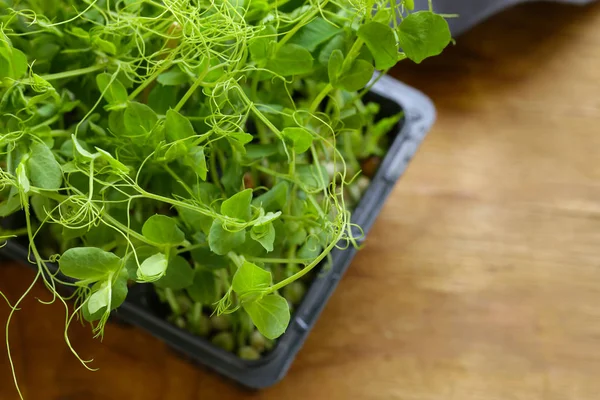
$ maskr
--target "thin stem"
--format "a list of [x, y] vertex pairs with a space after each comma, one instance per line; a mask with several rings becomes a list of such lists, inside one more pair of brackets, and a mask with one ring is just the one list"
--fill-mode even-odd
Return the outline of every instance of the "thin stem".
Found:
[[312, 102], [310, 106], [310, 113], [314, 113], [323, 100], [329, 93], [333, 88], [333, 86], [329, 82], [319, 93]]
[[133, 100], [149, 85], [157, 79], [159, 75], [165, 71], [166, 69], [170, 68], [171, 64], [169, 63], [166, 67], [159, 69], [153, 74], [148, 78], [143, 81], [128, 97], [129, 100]]
[[320, 5], [315, 7], [312, 11], [305, 15], [303, 19], [300, 21], [289, 31], [285, 35], [277, 44], [276, 48], [279, 49], [288, 41], [304, 26], [308, 23], [321, 12], [321, 8], [325, 6], [330, 0], [324, 0]]
[[169, 166], [165, 163], [163, 166], [164, 169], [184, 188], [191, 196], [195, 198], [194, 192], [192, 190]]
[[107, 64], [99, 64], [92, 66], [88, 67], [59, 73], [44, 75], [40, 77], [47, 81], [64, 79], [77, 76], [89, 74], [106, 68]]
[[207, 66], [199, 75], [196, 80], [188, 90], [183, 96], [173, 110], [179, 112], [188, 100], [202, 83], [204, 78], [210, 70]]
[[301, 278], [308, 273], [320, 263], [333, 249], [337, 243], [343, 236], [345, 230], [340, 230], [340, 232], [334, 240], [308, 265], [298, 272], [291, 276], [283, 280], [272, 286], [262, 294], [265, 296], [276, 291]]
[[210, 172], [211, 178], [214, 184], [218, 187], [221, 192], [221, 193], [225, 194], [225, 192], [218, 175], [217, 164], [217, 153], [215, 148], [213, 148], [211, 154], [209, 158]]
[[187, 252], [200, 248], [205, 248], [206, 246], [207, 245], [203, 243], [201, 244], [194, 244], [177, 250], [175, 254], [179, 254]]
[[164, 289], [165, 297], [168, 303], [174, 314], [179, 315], [181, 314], [181, 308], [176, 298], [172, 289], [168, 288]]
[[227, 255], [234, 263], [238, 269], [239, 268], [244, 264], [245, 258], [242, 256], [240, 256], [235, 253], [230, 251]]
[[14, 230], [1, 230], [0, 233], [0, 238], [16, 236], [20, 236], [24, 235], [28, 233], [28, 231], [27, 227], [26, 227]]

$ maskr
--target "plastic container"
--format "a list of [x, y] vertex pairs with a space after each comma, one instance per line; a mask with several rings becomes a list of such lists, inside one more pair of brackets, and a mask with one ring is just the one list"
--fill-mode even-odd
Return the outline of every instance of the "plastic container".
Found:
[[[293, 316], [286, 333], [279, 338], [273, 350], [257, 361], [247, 361], [216, 347], [207, 340], [187, 332], [166, 321], [156, 296], [148, 285], [135, 285], [130, 292], [126, 301], [114, 314], [118, 320], [140, 327], [165, 342], [185, 357], [208, 367], [245, 386], [256, 389], [268, 387], [282, 379], [285, 375], [343, 274], [347, 269], [357, 250], [351, 247], [344, 250], [335, 249], [332, 253], [332, 265], [330, 269], [317, 275]], [[380, 212], [384, 202], [435, 120], [435, 109], [431, 101], [421, 93], [385, 75], [374, 86], [369, 96], [371, 101], [377, 101], [381, 106], [380, 117], [387, 117], [404, 110], [405, 117], [391, 134], [393, 138], [390, 148], [355, 211], [352, 218], [353, 222], [361, 226], [366, 235]], [[15, 242], [10, 242], [0, 250], [7, 256], [27, 262], [27, 252], [24, 246]]]

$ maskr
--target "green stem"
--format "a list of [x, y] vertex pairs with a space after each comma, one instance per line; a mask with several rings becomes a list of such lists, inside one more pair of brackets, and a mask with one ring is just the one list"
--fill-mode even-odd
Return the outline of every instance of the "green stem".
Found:
[[243, 256], [240, 256], [235, 253], [230, 251], [227, 255], [234, 263], [238, 269], [239, 268], [243, 265], [243, 264], [245, 260]]
[[315, 98], [312, 102], [310, 106], [310, 113], [314, 113], [317, 109], [320, 104], [333, 88], [332, 84], [328, 83]]
[[5, 237], [20, 236], [24, 235], [28, 233], [28, 227], [18, 229], [14, 230], [0, 230], [0, 237], [4, 238]]
[[30, 128], [28, 128], [32, 131], [34, 131], [39, 128], [44, 126], [48, 126], [51, 125], [57, 121], [61, 116], [60, 115], [56, 115], [51, 118], [41, 123]]
[[176, 298], [172, 289], [168, 288], [167, 287], [164, 291], [166, 299], [174, 314], [176, 315], [180, 315], [182, 311], [180, 306]]
[[195, 197], [194, 193], [192, 190], [169, 166], [165, 163], [163, 167], [173, 178], [173, 179], [181, 185], [194, 199]]
[[[294, 244], [295, 245], [291, 245], [288, 251], [287, 258], [291, 260], [295, 259], [296, 257], [297, 246]], [[289, 261], [287, 263], [286, 274], [291, 274], [294, 270], [294, 266], [297, 264]]]
[[165, 71], [167, 69], [171, 67], [171, 66], [170, 62], [167, 66], [158, 70], [148, 78], [143, 81], [128, 97], [129, 100], [133, 100], [149, 85], [155, 80], [157, 79], [159, 75]]
[[290, 175], [280, 173], [271, 169], [258, 165], [254, 165], [254, 169], [255, 168], [260, 171], [276, 177], [284, 179], [291, 182], [295, 182], [294, 181], [293, 177], [288, 176]]
[[324, 7], [330, 0], [324, 0], [319, 6], [313, 7], [313, 10], [304, 16], [301, 21], [300, 21], [289, 31], [285, 35], [277, 44], [276, 49], [278, 50], [288, 41], [304, 26], [308, 23], [321, 12], [322, 7]]
[[52, 130], [49, 134], [53, 137], [70, 137], [71, 135], [72, 134], [68, 131], [64, 130]]
[[342, 64], [341, 72], [343, 73], [347, 71], [355, 59], [360, 53], [361, 49], [364, 44], [364, 43], [363, 39], [357, 38], [347, 55]]
[[201, 244], [194, 244], [177, 250], [176, 253], [179, 254], [194, 250], [194, 249], [201, 248], [205, 248], [206, 246], [207, 245], [203, 243]]
[[265, 296], [276, 291], [301, 278], [308, 273], [320, 263], [333, 249], [337, 243], [343, 236], [345, 230], [340, 230], [340, 232], [336, 238], [316, 257], [311, 263], [298, 272], [291, 276], [285, 279], [270, 287], [263, 295]]
[[[360, 51], [365, 42], [362, 39], [358, 38], [353, 44], [348, 54], [343, 61], [341, 69], [341, 73], [346, 72], [350, 67], [355, 59], [360, 53]], [[315, 98], [312, 102], [310, 106], [310, 112], [313, 113], [315, 112], [320, 104], [333, 88], [332, 84], [328, 83]]]
[[210, 170], [211, 178], [214, 184], [218, 187], [221, 192], [221, 193], [225, 194], [225, 191], [221, 183], [218, 175], [217, 164], [217, 149], [213, 147], [212, 150], [211, 154], [209, 158]]
[[202, 83], [203, 80], [210, 70], [207, 66], [199, 75], [196, 80], [188, 90], [183, 96], [173, 110], [179, 112], [184, 105]]
[[93, 66], [59, 73], [44, 75], [40, 77], [47, 81], [64, 79], [77, 76], [84, 75], [97, 71], [104, 69], [108, 65], [104, 64], [98, 64]]

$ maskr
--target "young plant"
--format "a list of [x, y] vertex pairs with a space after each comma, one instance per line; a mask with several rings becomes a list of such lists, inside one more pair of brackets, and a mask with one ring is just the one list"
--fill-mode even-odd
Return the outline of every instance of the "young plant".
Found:
[[[331, 249], [355, 244], [349, 210], [366, 184], [354, 185], [364, 162], [384, 154], [385, 134], [400, 120], [401, 115], [377, 121], [378, 105], [364, 101], [376, 69], [384, 73], [403, 58], [417, 62], [440, 53], [452, 40], [445, 19], [430, 9], [413, 13], [413, 1], [345, 0], [0, 0], [0, 216], [13, 224], [1, 232], [4, 239], [23, 235], [37, 272], [34, 282], [42, 280], [56, 301], [67, 302], [57, 291], [58, 284], [72, 288], [75, 310], [68, 315], [64, 336], [69, 346], [68, 327], [77, 315], [92, 323], [95, 335], [102, 336], [109, 314], [124, 302], [133, 283], [153, 283], [161, 299], [171, 306], [175, 323], [201, 335], [234, 324], [237, 339], [219, 332], [212, 341], [250, 359], [285, 331], [290, 319], [289, 303], [302, 296], [298, 281], [327, 259]], [[11, 306], [9, 322], [26, 293]]]

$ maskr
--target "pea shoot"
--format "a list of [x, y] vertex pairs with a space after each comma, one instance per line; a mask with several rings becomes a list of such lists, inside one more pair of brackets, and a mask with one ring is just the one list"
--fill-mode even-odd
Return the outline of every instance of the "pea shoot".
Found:
[[[431, 11], [413, 12], [414, 1], [337, 0], [0, 0], [0, 216], [23, 222], [14, 229], [0, 231], [3, 240], [22, 235], [29, 247], [30, 259], [37, 267], [35, 282], [41, 281], [67, 311], [64, 340], [87, 368], [69, 341], [68, 327], [76, 317], [90, 322], [95, 335], [102, 338], [109, 315], [125, 301], [132, 284], [152, 284], [161, 300], [170, 307], [173, 324], [210, 339], [217, 345], [254, 361], [288, 328], [291, 306], [300, 302], [308, 274], [326, 261], [333, 247], [355, 245], [350, 212], [368, 183], [358, 176], [365, 161], [385, 154], [385, 134], [402, 118], [401, 114], [377, 121], [378, 105], [364, 100], [376, 70], [384, 73], [404, 58], [418, 63], [441, 52], [452, 41], [445, 19]], [[72, 287], [76, 307], [72, 312], [57, 290], [58, 284]], [[11, 306], [9, 322], [26, 294]], [[59, 275], [51, 267], [57, 262]]]

